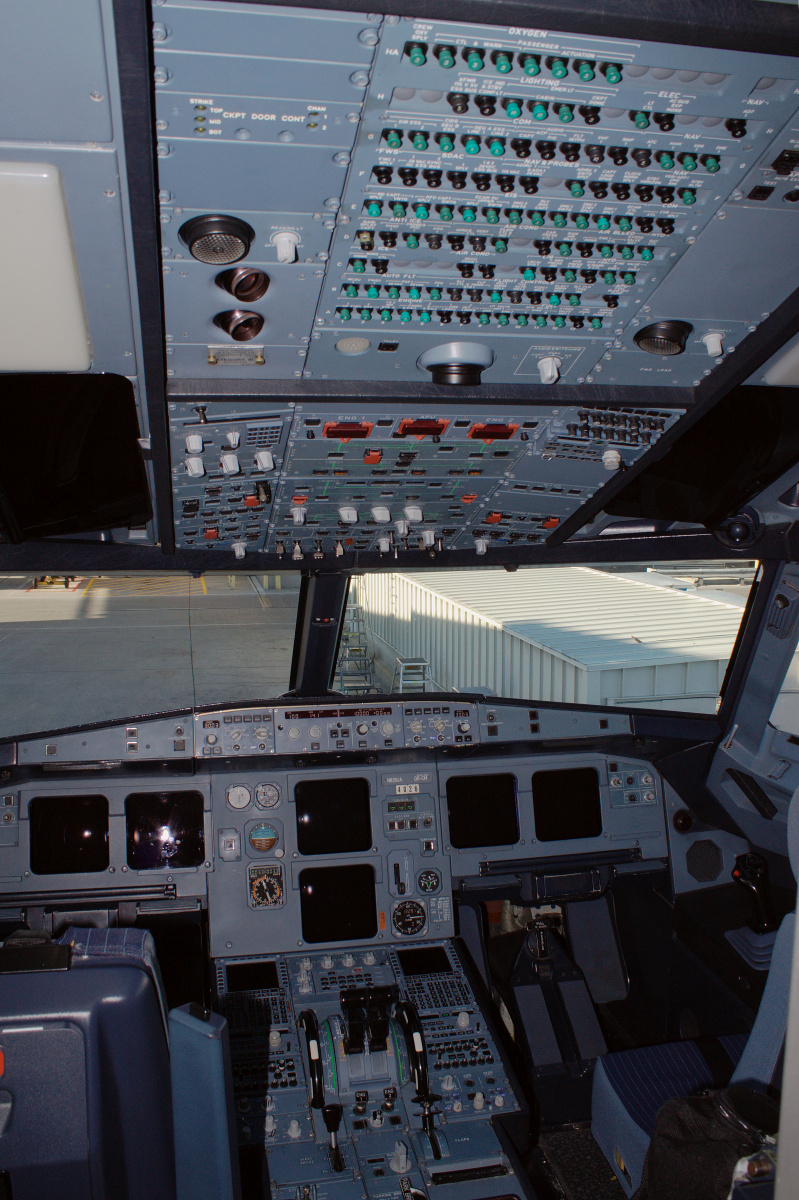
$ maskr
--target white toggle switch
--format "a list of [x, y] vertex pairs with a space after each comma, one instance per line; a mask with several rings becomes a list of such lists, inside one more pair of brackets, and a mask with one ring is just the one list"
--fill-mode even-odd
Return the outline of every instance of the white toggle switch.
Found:
[[396, 1141], [393, 1154], [389, 1160], [389, 1165], [392, 1171], [398, 1174], [406, 1174], [410, 1169], [410, 1158], [407, 1145], [402, 1141]]
[[409, 522], [421, 522], [423, 519], [422, 509], [417, 505], [406, 505], [404, 508], [405, 515]]
[[298, 1140], [301, 1136], [301, 1131], [299, 1122], [297, 1119], [293, 1119], [289, 1122], [288, 1131], [288, 1137], [293, 1140]]
[[300, 237], [295, 231], [280, 231], [272, 235], [271, 242], [275, 247], [277, 252], [277, 261], [280, 263], [289, 264], [296, 262], [296, 249], [300, 242]]
[[294, 547], [292, 554], [292, 559], [296, 561], [303, 560], [304, 556], [300, 542], [295, 542]]
[[276, 1128], [276, 1122], [274, 1116], [268, 1113], [264, 1122], [264, 1131], [267, 1136], [273, 1136]]
[[333, 965], [333, 959], [331, 955], [327, 954], [322, 957], [321, 964], [324, 970], [328, 970], [332, 969]]
[[455, 1089], [455, 1080], [452, 1074], [446, 1074], [441, 1083], [442, 1090], [449, 1093]]
[[274, 470], [274, 458], [272, 452], [268, 450], [257, 451], [255, 458], [256, 467], [260, 470], [269, 471]]
[[409, 525], [407, 521], [403, 519], [399, 519], [394, 522], [396, 533], [399, 538], [403, 538], [407, 537], [409, 530]]
[[344, 549], [343, 545], [340, 541], [336, 541], [335, 552], [336, 557], [341, 557], [344, 553]]
[[235, 430], [227, 432], [226, 437], [226, 441], [229, 446], [234, 449], [238, 448], [240, 441], [240, 433]]
[[354, 957], [350, 952], [344, 955], [342, 962], [344, 966], [348, 968], [354, 966]]
[[475, 550], [478, 555], [485, 555], [489, 544], [485, 538], [475, 538]]
[[301, 970], [305, 971], [309, 971], [312, 965], [310, 957], [304, 956], [300, 961], [300, 966]]
[[299, 505], [291, 506], [291, 512], [294, 525], [301, 525], [305, 524], [306, 518], [306, 511], [304, 506]]
[[221, 455], [221, 468], [224, 474], [236, 474], [240, 472], [240, 467], [238, 457], [234, 452], [226, 452]]
[[195, 478], [201, 477], [206, 473], [202, 459], [198, 457], [188, 457], [185, 463], [188, 475]]
[[561, 359], [553, 356], [548, 356], [538, 360], [537, 366], [539, 371], [540, 379], [542, 384], [553, 384], [559, 379], [559, 369], [561, 365]]
[[198, 434], [193, 434], [186, 437], [186, 449], [191, 454], [202, 454], [204, 444], [202, 436]]
[[381, 554], [385, 554], [390, 552], [391, 543], [389, 538], [383, 537], [378, 540], [378, 549]]
[[340, 519], [347, 524], [353, 524], [357, 522], [358, 518], [357, 509], [351, 506], [341, 506], [339, 510]]
[[603, 452], [602, 459], [602, 464], [605, 469], [609, 471], [613, 471], [618, 470], [621, 464], [621, 456], [618, 450], [612, 449], [608, 449]]
[[423, 530], [421, 535], [423, 543], [427, 548], [434, 546], [435, 542], [435, 531], [430, 529]]
[[373, 952], [369, 951], [364, 955], [364, 965], [370, 966], [375, 964], [375, 956]]
[[715, 333], [711, 332], [703, 336], [700, 340], [706, 346], [708, 355], [713, 358], [721, 357], [723, 353], [723, 335], [720, 333]]
[[246, 543], [242, 541], [235, 541], [232, 545], [235, 557], [238, 559], [243, 559], [246, 554]]
[[475, 1111], [481, 1111], [485, 1105], [484, 1093], [477, 1091], [474, 1096], [473, 1105]]
[[456, 1024], [459, 1029], [468, 1029], [471, 1024], [471, 1019], [470, 1014], [466, 1011], [462, 1011], [457, 1014]]
[[372, 515], [376, 523], [381, 524], [387, 524], [391, 519], [390, 510], [384, 506], [376, 506], [372, 508]]

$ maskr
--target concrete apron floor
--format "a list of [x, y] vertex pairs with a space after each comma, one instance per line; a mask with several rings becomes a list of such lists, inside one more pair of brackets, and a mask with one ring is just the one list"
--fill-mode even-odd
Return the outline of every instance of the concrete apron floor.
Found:
[[76, 577], [66, 589], [62, 583], [33, 587], [33, 575], [0, 576], [0, 738], [95, 722], [106, 722], [199, 705], [273, 699], [288, 688], [300, 580], [297, 576], [205, 575], [200, 579], [173, 575], [117, 575]]

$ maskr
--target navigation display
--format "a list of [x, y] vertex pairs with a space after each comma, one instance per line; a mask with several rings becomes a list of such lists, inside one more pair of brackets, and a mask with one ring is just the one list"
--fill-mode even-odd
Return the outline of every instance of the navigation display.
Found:
[[375, 871], [368, 863], [346, 866], [307, 868], [300, 872], [301, 915], [303, 939], [310, 943], [343, 941], [373, 938], [377, 932], [377, 913], [375, 895]]
[[587, 767], [568, 770], [548, 770], [534, 773], [532, 779], [533, 803], [536, 834], [539, 841], [556, 841], [595, 837], [602, 834], [602, 824], [598, 773], [594, 768]]
[[519, 835], [515, 776], [510, 774], [452, 776], [447, 781], [447, 803], [451, 844], [460, 849], [488, 846], [512, 845], [518, 841]]
[[364, 778], [342, 779], [312, 779], [299, 781], [295, 787], [297, 842], [299, 852], [303, 855], [339, 854], [356, 852], [370, 849], [372, 842], [369, 783]]
[[172, 869], [197, 867], [203, 862], [205, 855], [202, 794], [194, 791], [133, 793], [126, 798], [125, 805], [128, 866], [138, 870]]

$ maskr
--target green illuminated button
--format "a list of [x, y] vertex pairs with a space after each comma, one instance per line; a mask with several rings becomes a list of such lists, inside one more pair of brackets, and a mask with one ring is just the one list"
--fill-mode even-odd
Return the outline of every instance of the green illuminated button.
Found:
[[591, 317], [590, 324], [593, 329], [602, 329], [602, 322], [601, 318], [597, 317]]
[[621, 275], [621, 279], [624, 284], [630, 286], [634, 284], [635, 280], [635, 276], [631, 272], [626, 272]]
[[584, 195], [584, 186], [578, 181], [574, 181], [569, 186], [570, 193], [573, 197], [578, 198]]
[[559, 254], [564, 257], [571, 255], [572, 249], [571, 244], [564, 242], [560, 242], [557, 247]]
[[397, 202], [397, 203], [392, 204], [392, 213], [395, 218], [404, 218], [406, 214], [406, 208], [405, 204]]
[[387, 309], [380, 310], [380, 319], [384, 322], [390, 322], [392, 318], [391, 310]]
[[474, 209], [470, 207], [464, 207], [462, 210], [462, 218], [464, 222], [470, 223], [476, 221], [476, 213]]
[[515, 317], [515, 319], [518, 327], [524, 327], [529, 323], [527, 318], [525, 314], [520, 314]]
[[582, 229], [587, 228], [589, 223], [587, 217], [583, 214], [578, 214], [575, 218], [575, 223], [577, 228]]
[[567, 105], [560, 105], [557, 109], [557, 116], [562, 123], [570, 123], [573, 119], [573, 110]]
[[386, 142], [389, 148], [396, 149], [400, 148], [402, 144], [402, 136], [400, 132], [395, 130], [390, 130], [386, 136]]
[[503, 253], [507, 251], [507, 244], [505, 240], [497, 238], [493, 240], [493, 244], [494, 248], [497, 253]]
[[362, 321], [367, 321], [371, 320], [371, 309], [362, 309], [359, 314]]
[[611, 245], [606, 244], [602, 244], [599, 246], [600, 254], [603, 258], [609, 258], [613, 256], [613, 249]]
[[533, 106], [532, 111], [533, 120], [540, 121], [547, 120], [547, 109], [546, 105], [540, 102], [536, 102]]
[[453, 214], [452, 209], [448, 206], [444, 205], [440, 207], [439, 212], [440, 219], [446, 221], [451, 221], [453, 218]]
[[373, 299], [379, 297], [379, 287], [375, 285], [372, 285], [367, 288], [366, 293], [367, 297]]
[[556, 307], [560, 305], [561, 301], [560, 295], [556, 293], [548, 294], [548, 301], [550, 305]]
[[720, 169], [720, 164], [718, 159], [714, 156], [706, 156], [704, 164], [706, 170], [710, 173], [717, 173]]
[[629, 218], [625, 217], [621, 217], [619, 220], [619, 228], [621, 231], [628, 232], [632, 229], [632, 224]]
[[562, 228], [566, 226], [567, 222], [565, 214], [559, 213], [555, 213], [553, 216], [553, 221], [554, 225], [558, 228]]
[[442, 134], [439, 139], [439, 144], [440, 148], [443, 153], [448, 153], [453, 151], [454, 147], [453, 141], [449, 135]]
[[509, 323], [509, 318], [508, 314], [504, 313], [500, 313], [497, 317], [498, 324], [502, 326], [507, 326]]
[[408, 290], [409, 297], [412, 299], [419, 299], [421, 296], [421, 290], [417, 287], [410, 287]]
[[505, 148], [503, 142], [498, 139], [492, 139], [489, 143], [489, 151], [492, 156], [497, 157], [503, 156], [505, 153]]
[[553, 323], [556, 327], [561, 328], [565, 326], [566, 322], [565, 317], [559, 315], [552, 318]]
[[472, 155], [479, 154], [480, 146], [479, 140], [473, 137], [467, 137], [464, 143], [464, 149], [467, 154]]
[[408, 310], [402, 310], [399, 315], [401, 322], [406, 323], [410, 322], [412, 318], [412, 313]]
[[567, 73], [567, 63], [561, 59], [554, 59], [551, 66], [551, 72], [554, 78], [561, 79], [565, 77]]
[[523, 270], [522, 275], [525, 280], [535, 280], [535, 269], [528, 267]]
[[478, 322], [482, 325], [488, 325], [490, 322], [490, 318], [489, 314], [485, 313], [478, 313]]
[[606, 230], [610, 228], [610, 219], [605, 216], [601, 216], [597, 218], [597, 228], [601, 230]]
[[482, 70], [484, 66], [483, 56], [477, 50], [469, 50], [467, 57], [467, 65], [469, 69], [476, 72]]
[[365, 272], [366, 265], [364, 260], [356, 259], [358, 260], [353, 260], [352, 267], [353, 272], [357, 273], [361, 273]]
[[611, 286], [615, 283], [615, 273], [610, 271], [602, 273], [602, 279], [605, 284]]
[[683, 205], [693, 205], [696, 201], [696, 195], [691, 189], [684, 189], [679, 192]]
[[684, 170], [691, 171], [696, 170], [697, 166], [697, 160], [692, 154], [684, 154], [682, 157], [682, 166]]
[[435, 301], [439, 301], [441, 298], [441, 290], [437, 288], [430, 288], [429, 291], [430, 298]]
[[661, 152], [658, 156], [658, 163], [662, 169], [667, 170], [674, 167], [674, 158], [672, 154], [668, 152]]
[[622, 259], [629, 260], [633, 258], [634, 251], [632, 247], [626, 245], [621, 247], [620, 251]]
[[542, 315], [538, 315], [535, 319], [535, 323], [537, 327], [541, 328], [546, 326], [546, 317]]
[[423, 220], [429, 218], [429, 208], [423, 204], [417, 204], [415, 208], [415, 215], [417, 219]]
[[532, 56], [525, 56], [522, 60], [522, 67], [526, 75], [531, 76], [537, 76], [540, 72], [539, 60]]
[[498, 210], [491, 208], [485, 210], [486, 221], [489, 223], [499, 223], [499, 214]]
[[571, 269], [566, 269], [568, 270], [563, 271], [563, 277], [566, 282], [576, 282], [576, 275], [575, 271]]
[[517, 225], [521, 224], [522, 218], [522, 213], [516, 210], [510, 210], [507, 212], [509, 223], [513, 225]]
[[636, 127], [640, 129], [645, 129], [649, 128], [650, 123], [648, 115], [644, 112], [639, 111], [634, 114], [633, 120]]
[[422, 45], [414, 44], [409, 47], [408, 53], [410, 61], [413, 65], [418, 66], [424, 65], [427, 61], [425, 51]]
[[579, 294], [570, 294], [567, 298], [570, 306], [574, 307], [580, 305], [580, 298]]
[[358, 289], [357, 285], [350, 284], [345, 287], [345, 293], [347, 297], [356, 297], [358, 293]]
[[439, 51], [438, 56], [439, 65], [444, 68], [448, 69], [453, 67], [455, 63], [455, 60], [450, 50], [443, 46]]
[[607, 64], [604, 71], [605, 77], [608, 83], [613, 84], [617, 84], [621, 81], [622, 77], [620, 68], [614, 64]]
[[592, 64], [584, 61], [579, 64], [578, 72], [580, 79], [586, 82], [592, 81], [595, 77], [595, 73]]
[[428, 149], [428, 141], [426, 135], [421, 132], [417, 132], [413, 138], [413, 148], [418, 151], [423, 151]]
[[388, 288], [388, 298], [394, 300], [398, 299], [400, 295], [399, 288], [394, 286]]
[[379, 216], [382, 210], [382, 203], [375, 201], [371, 201], [367, 206], [367, 214], [372, 217]]
[[431, 320], [431, 313], [428, 311], [421, 311], [419, 314], [421, 324], [422, 323], [429, 323]]
[[646, 261], [650, 261], [654, 258], [654, 254], [652, 249], [648, 247], [643, 247], [640, 251], [641, 258]]
[[499, 52], [496, 56], [494, 64], [496, 71], [503, 74], [510, 72], [512, 68], [512, 63], [510, 57], [505, 53]]
[[348, 308], [344, 308], [339, 310], [339, 316], [342, 321], [349, 321], [351, 318], [351, 310]]
[[512, 119], [520, 117], [522, 110], [520, 104], [515, 100], [508, 100], [506, 107], [506, 112], [508, 117]]
[[531, 213], [531, 222], [533, 226], [539, 227], [544, 225], [545, 221], [544, 214], [536, 211]]
[[501, 300], [501, 292], [495, 290], [488, 293], [488, 299], [493, 303], [499, 303]]
[[413, 234], [408, 234], [406, 237], [406, 245], [410, 248], [417, 248], [419, 245], [419, 240], [417, 235]]

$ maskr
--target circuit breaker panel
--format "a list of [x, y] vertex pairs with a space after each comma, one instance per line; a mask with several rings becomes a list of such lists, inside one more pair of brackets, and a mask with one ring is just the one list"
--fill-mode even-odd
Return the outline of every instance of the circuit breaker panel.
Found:
[[168, 0], [154, 9], [155, 79], [169, 373], [181, 379], [289, 379], [534, 384], [695, 385], [791, 292], [799, 239], [799, 68], [792, 58], [523, 29], [245, 4]]

